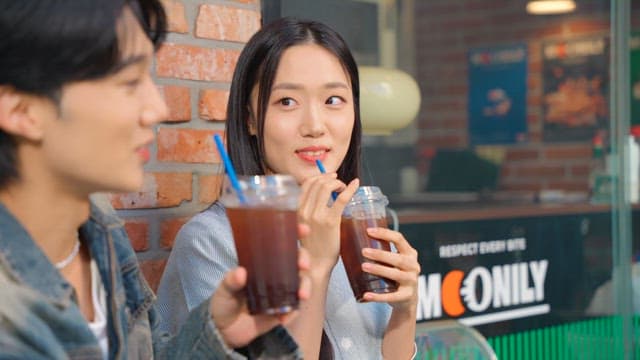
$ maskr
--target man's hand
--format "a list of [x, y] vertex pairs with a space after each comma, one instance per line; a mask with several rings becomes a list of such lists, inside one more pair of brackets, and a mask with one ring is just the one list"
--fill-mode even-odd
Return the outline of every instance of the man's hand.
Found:
[[[297, 315], [297, 311], [282, 315], [250, 315], [246, 303], [246, 298], [243, 290], [246, 284], [247, 278], [246, 269], [239, 267], [227, 273], [214, 293], [211, 303], [211, 312], [213, 320], [225, 343], [232, 348], [244, 347], [257, 337], [267, 332], [274, 327], [280, 324], [286, 324]], [[305, 249], [299, 248], [298, 266], [300, 270], [300, 287], [298, 293], [301, 302], [309, 298], [311, 293], [311, 283], [307, 273], [310, 267], [310, 258]], [[308, 226], [299, 224], [299, 232], [301, 237], [307, 236], [309, 232]]]

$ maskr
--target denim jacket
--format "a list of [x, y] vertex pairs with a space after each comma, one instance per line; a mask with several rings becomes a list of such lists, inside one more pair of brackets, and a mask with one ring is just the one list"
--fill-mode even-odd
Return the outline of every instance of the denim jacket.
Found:
[[[0, 202], [0, 359], [102, 359], [101, 349], [78, 306], [74, 290], [55, 268], [21, 225]], [[159, 319], [154, 305], [155, 296], [141, 274], [137, 260], [121, 221], [114, 215], [104, 213], [92, 203], [90, 219], [80, 227], [83, 246], [87, 246], [92, 258], [96, 261], [107, 294], [109, 359], [145, 359], [158, 358], [179, 359], [206, 358], [243, 359], [244, 356], [227, 347], [223, 342], [212, 320], [209, 310], [210, 298], [192, 311], [186, 323], [174, 337], [159, 332], [158, 327]], [[282, 327], [277, 327], [250, 344], [247, 351], [252, 358], [277, 359], [299, 358], [299, 354], [294, 341]]]

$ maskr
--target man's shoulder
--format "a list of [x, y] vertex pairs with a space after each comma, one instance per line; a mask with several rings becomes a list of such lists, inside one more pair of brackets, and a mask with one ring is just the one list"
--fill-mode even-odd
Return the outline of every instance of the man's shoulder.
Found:
[[107, 227], [120, 226], [124, 226], [124, 223], [117, 214], [110, 200], [109, 196], [105, 193], [95, 193], [90, 195], [91, 213], [91, 218], [101, 224]]

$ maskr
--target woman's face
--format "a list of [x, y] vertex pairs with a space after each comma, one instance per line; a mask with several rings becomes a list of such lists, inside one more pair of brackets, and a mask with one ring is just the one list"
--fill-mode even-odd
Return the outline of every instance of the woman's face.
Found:
[[[304, 44], [290, 47], [283, 53], [276, 73], [268, 102], [264, 126], [264, 142], [266, 157], [264, 161], [267, 173], [287, 174], [293, 175], [299, 183], [311, 176], [319, 174], [315, 161], [320, 159], [328, 172], [335, 172], [341, 164], [348, 149], [355, 120], [354, 105], [350, 80], [338, 58], [321, 46], [314, 44]], [[251, 99], [252, 113], [256, 115], [258, 86], [253, 89]], [[250, 129], [255, 133], [254, 120], [250, 120]]]

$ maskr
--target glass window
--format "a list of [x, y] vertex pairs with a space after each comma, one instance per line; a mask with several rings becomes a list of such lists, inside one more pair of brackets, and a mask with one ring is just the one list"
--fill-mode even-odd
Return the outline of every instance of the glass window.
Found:
[[359, 66], [399, 70], [413, 77], [420, 90], [420, 107], [412, 123], [383, 136], [367, 133], [365, 125], [363, 182], [380, 186], [399, 215], [401, 231], [419, 251], [422, 268], [419, 322], [455, 319], [476, 329], [491, 343], [499, 358], [519, 358], [525, 353], [537, 358], [580, 358], [594, 354], [626, 358], [624, 342], [632, 342], [638, 334], [632, 313], [640, 312], [640, 218], [637, 145], [640, 139], [629, 134], [633, 128], [640, 137], [640, 30], [640, 1], [559, 1], [570, 6], [565, 12], [536, 14], [531, 9], [558, 1], [410, 0], [292, 1], [263, 1], [264, 20], [289, 15], [320, 20], [340, 30], [354, 51]]

